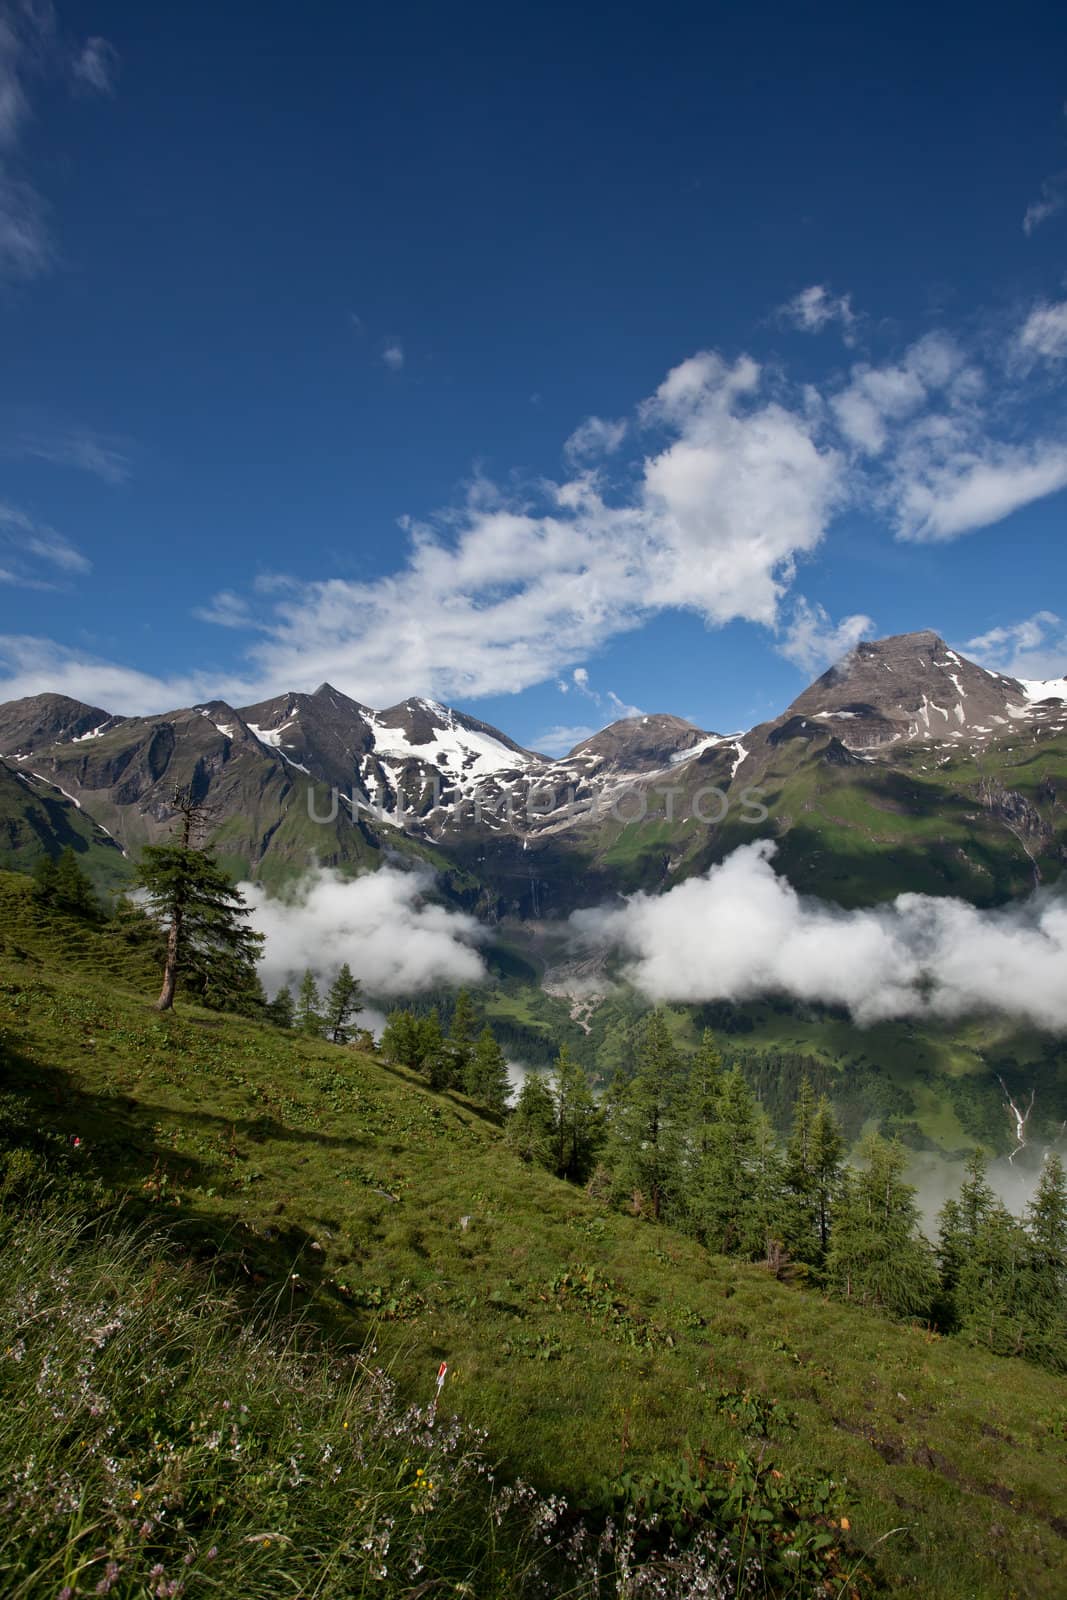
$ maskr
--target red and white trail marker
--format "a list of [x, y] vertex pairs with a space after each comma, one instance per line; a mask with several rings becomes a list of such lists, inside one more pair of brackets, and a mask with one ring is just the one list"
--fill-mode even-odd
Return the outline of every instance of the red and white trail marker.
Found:
[[435, 1393], [430, 1407], [429, 1420], [430, 1427], [434, 1423], [437, 1405], [441, 1394], [448, 1370], [447, 1362], [442, 1361], [439, 1366], [437, 1376]]

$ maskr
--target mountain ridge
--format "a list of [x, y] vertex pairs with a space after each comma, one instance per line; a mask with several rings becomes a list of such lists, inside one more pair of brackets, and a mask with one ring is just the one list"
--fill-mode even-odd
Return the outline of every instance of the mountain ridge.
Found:
[[[529, 749], [486, 721], [422, 696], [376, 711], [325, 682], [310, 694], [293, 690], [240, 708], [219, 699], [146, 717], [120, 716], [64, 696], [44, 694], [0, 705], [0, 755], [15, 772], [31, 765], [132, 852], [167, 834], [175, 787], [188, 787], [217, 812], [216, 849], [239, 875], [279, 879], [315, 864], [360, 870], [398, 848], [460, 873], [488, 916], [538, 916], [634, 889], [666, 887], [758, 834], [737, 815], [754, 791], [771, 800], [769, 832], [781, 840], [784, 869], [816, 889], [808, 856], [824, 857], [844, 814], [866, 806], [850, 844], [892, 848], [882, 819], [904, 810], [924, 817], [940, 808], [947, 827], [931, 851], [963, 852], [965, 893], [976, 900], [1005, 898], [1058, 874], [1064, 852], [1057, 786], [1067, 779], [1067, 679], [1033, 682], [991, 672], [956, 652], [933, 629], [862, 642], [802, 691], [777, 717], [739, 733], [713, 733], [669, 713], [645, 714], [612, 722], [556, 760]], [[915, 858], [901, 874], [902, 886], [936, 887], [941, 879]], [[1018, 856], [1004, 872], [987, 867], [989, 852]], [[959, 887], [951, 862], [943, 874], [945, 890]], [[939, 781], [960, 773], [960, 788]]]

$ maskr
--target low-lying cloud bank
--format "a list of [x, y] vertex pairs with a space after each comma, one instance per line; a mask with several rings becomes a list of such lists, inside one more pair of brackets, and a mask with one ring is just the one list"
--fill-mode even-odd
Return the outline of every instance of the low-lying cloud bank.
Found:
[[636, 894], [624, 906], [576, 912], [570, 920], [578, 942], [612, 947], [630, 957], [626, 977], [654, 1001], [749, 1000], [772, 992], [807, 1001], [844, 1005], [860, 1025], [909, 1016], [949, 1019], [990, 1010], [1053, 1031], [1067, 1030], [1067, 899], [1040, 891], [1022, 905], [984, 912], [958, 900], [906, 893], [885, 907], [849, 912], [798, 894], [770, 865], [776, 846], [769, 840], [738, 847], [725, 862], [659, 896]]
[[251, 924], [267, 938], [260, 972], [269, 993], [311, 968], [321, 982], [329, 981], [346, 960], [368, 993], [384, 996], [408, 994], [439, 985], [458, 986], [482, 982], [486, 972], [477, 946], [489, 932], [475, 917], [437, 905], [426, 898], [433, 875], [386, 866], [355, 879], [325, 868], [310, 874], [282, 898], [270, 898], [260, 884], [244, 883], [239, 886], [252, 910]]

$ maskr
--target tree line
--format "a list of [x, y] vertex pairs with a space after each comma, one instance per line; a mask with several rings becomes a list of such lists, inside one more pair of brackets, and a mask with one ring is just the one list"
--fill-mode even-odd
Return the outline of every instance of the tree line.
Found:
[[915, 1188], [904, 1178], [909, 1154], [900, 1142], [872, 1134], [862, 1141], [856, 1166], [845, 1160], [846, 1140], [830, 1100], [802, 1079], [794, 1099], [789, 1136], [781, 1143], [763, 1106], [738, 1067], [725, 1067], [713, 1033], [706, 1031], [695, 1053], [679, 1052], [663, 1014], [652, 1011], [639, 1029], [629, 1076], [618, 1075], [598, 1103], [585, 1070], [562, 1049], [550, 1074], [528, 1076], [507, 1123], [507, 1139], [520, 1158], [589, 1187], [630, 1212], [691, 1234], [713, 1252], [766, 1263], [853, 1303], [928, 1322], [943, 1332], [958, 1333], [1001, 1354], [1026, 1356], [1056, 1370], [1067, 1370], [1067, 1177], [1060, 1157], [1049, 1154], [1025, 1217], [1014, 1217], [988, 1184], [984, 1152], [972, 1153], [958, 1198], [944, 1205], [933, 1244], [922, 1234]]
[[[990, 1187], [981, 1150], [970, 1157], [960, 1193], [940, 1212], [936, 1244], [923, 1237], [914, 1187], [906, 1182], [907, 1152], [899, 1141], [871, 1134], [862, 1142], [859, 1166], [845, 1162], [845, 1137], [829, 1098], [804, 1077], [796, 1089], [788, 1138], [780, 1143], [764, 1106], [737, 1065], [725, 1068], [714, 1034], [707, 1029], [696, 1052], [681, 1053], [661, 1012], [652, 1011], [639, 1027], [632, 1051], [599, 1101], [584, 1068], [562, 1047], [549, 1074], [528, 1074], [513, 1109], [509, 1109], [507, 1063], [491, 1027], [479, 1027], [471, 996], [461, 990], [445, 1032], [436, 1007], [423, 1016], [401, 1009], [390, 1014], [379, 1047], [382, 1057], [422, 1074], [434, 1090], [460, 1090], [506, 1121], [506, 1139], [517, 1155], [642, 1216], [691, 1234], [713, 1252], [768, 1262], [778, 1273], [790, 1269], [845, 1300], [924, 1320], [1005, 1354], [1024, 1355], [1056, 1370], [1067, 1370], [1067, 1179], [1059, 1156], [1049, 1155], [1025, 1217], [1014, 1217]], [[248, 906], [212, 856], [194, 843], [204, 813], [187, 794], [178, 794], [178, 837], [167, 844], [145, 847], [137, 877], [142, 901], [119, 908], [128, 937], [151, 940], [164, 972], [157, 1008], [170, 1009], [180, 982], [193, 998], [341, 1044], [374, 1041], [354, 1023], [362, 1007], [359, 982], [344, 962], [323, 998], [312, 970], [305, 971], [296, 996], [286, 986], [268, 1003], [255, 969], [264, 940], [247, 926]], [[78, 917], [100, 918], [102, 910], [72, 851], [35, 872], [35, 893], [43, 902]]]

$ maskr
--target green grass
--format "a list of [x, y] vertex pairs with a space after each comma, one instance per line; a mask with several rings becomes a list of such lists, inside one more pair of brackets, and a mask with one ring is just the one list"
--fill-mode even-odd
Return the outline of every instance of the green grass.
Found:
[[[21, 934], [0, 960], [0, 1021], [6, 1089], [31, 1106], [39, 1138], [83, 1140], [76, 1158], [239, 1284], [280, 1295], [283, 1310], [300, 1309], [354, 1351], [372, 1336], [406, 1398], [425, 1403], [441, 1359], [449, 1361], [448, 1401], [471, 1426], [487, 1428], [503, 1470], [592, 1509], [625, 1471], [672, 1473], [682, 1460], [727, 1463], [748, 1449], [786, 1473], [821, 1468], [848, 1485], [851, 1555], [870, 1552], [888, 1587], [934, 1600], [1060, 1595], [1064, 1553], [1062, 1432], [1067, 1386], [1049, 1374], [828, 1301], [748, 1266], [709, 1256], [696, 1243], [603, 1208], [593, 1198], [514, 1161], [497, 1126], [460, 1097], [440, 1096], [369, 1056], [188, 1007], [161, 1019], [147, 1005], [154, 988], [123, 974], [105, 935], [85, 935], [73, 966], [68, 933], [23, 911]], [[758, 1440], [717, 1406], [720, 1391], [752, 1391], [795, 1412], [799, 1429], [774, 1441]], [[609, 1283], [601, 1305], [558, 1286], [584, 1266]], [[7, 917], [22, 888], [8, 879], [1, 908]]]

